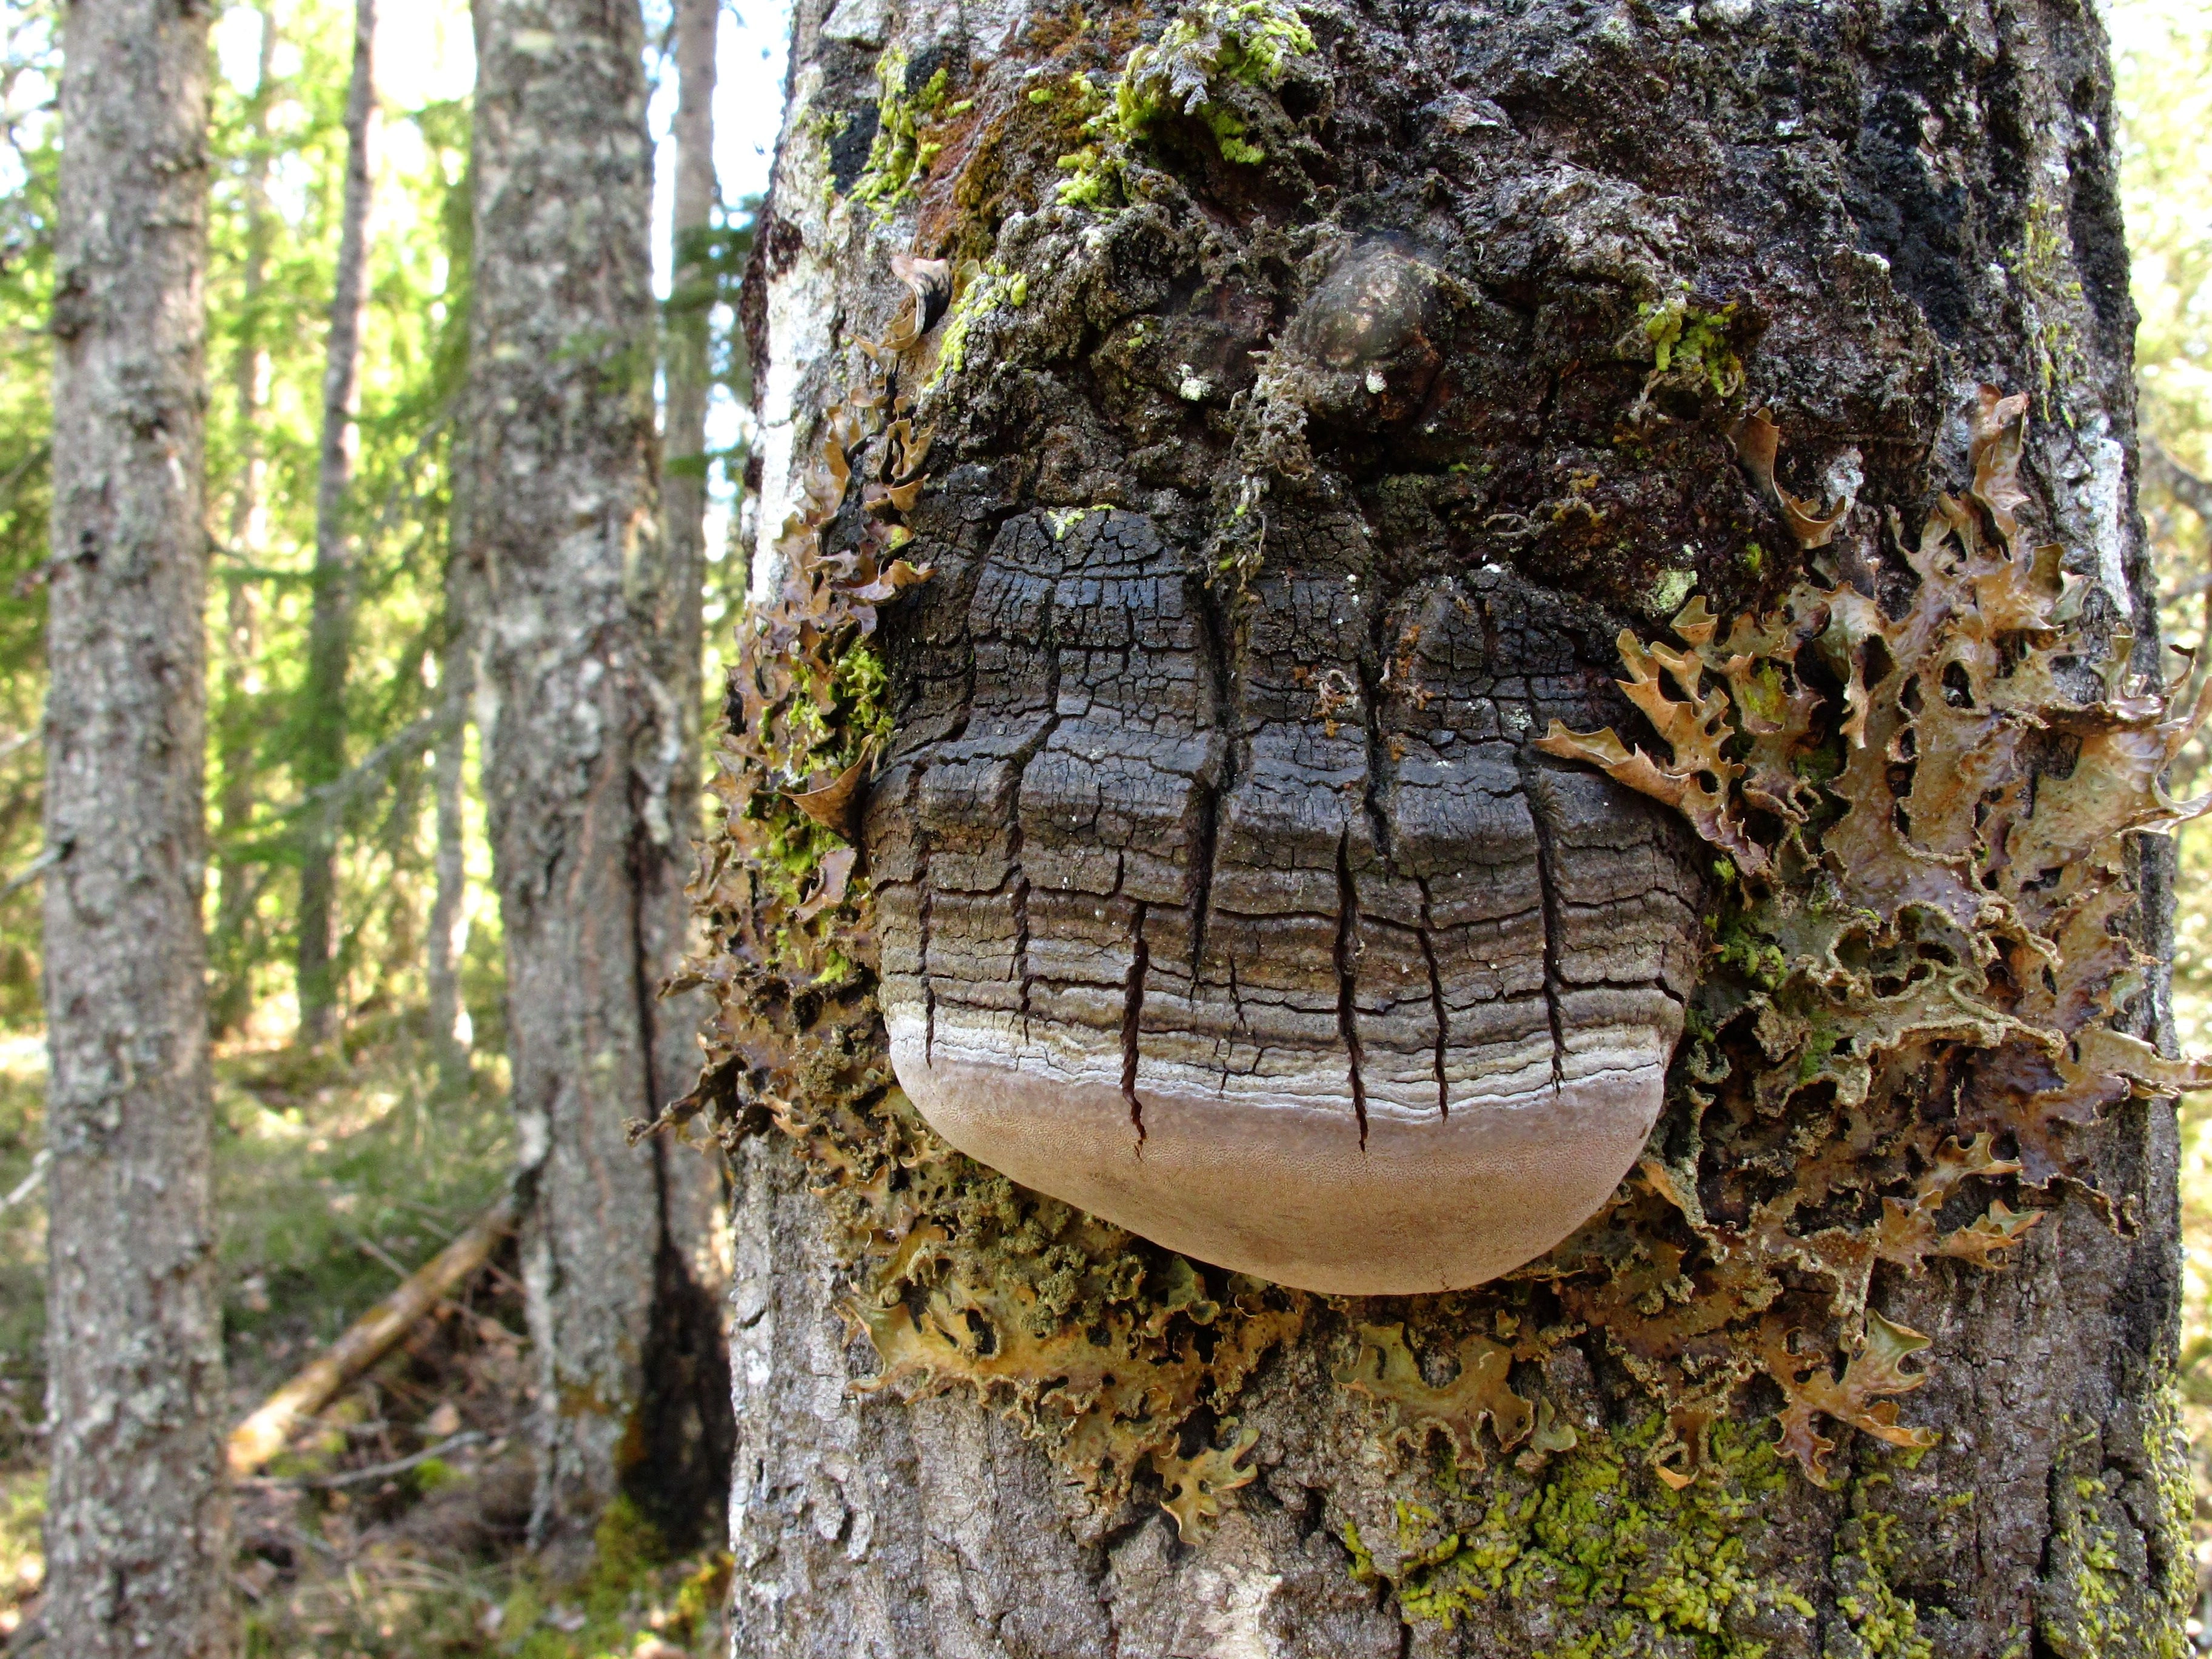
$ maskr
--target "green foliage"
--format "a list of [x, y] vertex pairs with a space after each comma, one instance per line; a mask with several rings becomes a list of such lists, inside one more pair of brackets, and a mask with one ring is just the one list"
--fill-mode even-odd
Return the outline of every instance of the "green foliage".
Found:
[[2142, 318], [2135, 340], [2148, 428], [2179, 458], [2203, 475], [2212, 469], [2212, 12], [2191, 0], [2118, 0], [2111, 18], [2122, 123], [2123, 201], [2133, 270], [2132, 293]]
[[[45, 1374], [42, 1349], [45, 1297], [44, 1208], [35, 1182], [22, 1200], [0, 1214], [0, 1468], [25, 1453], [42, 1412]], [[44, 1143], [44, 1051], [40, 1038], [0, 1036], [0, 1200], [16, 1193], [36, 1172], [34, 1161]]]
[[46, 1485], [41, 1470], [12, 1470], [0, 1474], [0, 1636], [15, 1630], [34, 1594], [43, 1558], [41, 1532], [46, 1507]]
[[[210, 535], [207, 916], [217, 1031], [260, 1040], [288, 1030], [299, 857], [307, 832], [332, 818], [339, 837], [340, 1006], [353, 1017], [419, 1002], [434, 844], [427, 740], [449, 638], [445, 592], [459, 397], [466, 371], [471, 247], [470, 112], [465, 100], [380, 110], [355, 482], [344, 514], [359, 565], [344, 710], [349, 770], [336, 787], [312, 792], [301, 766], [308, 716], [304, 694], [325, 325], [337, 251], [354, 12], [339, 0], [269, 0], [218, 10], [210, 124], [206, 522]], [[47, 554], [48, 307], [57, 139], [51, 101], [58, 51], [54, 7], [19, 7], [0, 30], [0, 105], [12, 145], [0, 152], [0, 884], [33, 864], [40, 847], [43, 593], [36, 578]], [[749, 392], [732, 303], [750, 244], [752, 204], [742, 204], [676, 252], [684, 278], [668, 304], [669, 330], [704, 327], [711, 379], [741, 399]], [[0, 896], [0, 1028], [28, 1029], [38, 1022], [38, 881]], [[499, 933], [481, 846], [482, 806], [471, 788], [470, 1001], [480, 1033], [498, 1022]], [[715, 548], [710, 628], [740, 602], [745, 570]], [[745, 455], [736, 448], [675, 462], [740, 479]]]
[[[33, 3], [11, 9], [0, 21], [0, 113], [9, 143], [0, 154], [0, 885], [32, 864], [41, 847], [43, 751], [39, 738], [46, 605], [40, 574], [48, 556], [50, 337], [46, 328], [52, 285], [52, 222], [58, 162], [58, 132], [52, 106], [58, 64], [58, 6]], [[33, 880], [0, 899], [0, 1029], [33, 1024], [38, 1020], [38, 884]]]
[[[428, 860], [426, 756], [418, 743], [353, 787], [309, 795], [300, 769], [308, 714], [303, 696], [326, 312], [334, 269], [344, 156], [342, 112], [350, 65], [351, 11], [328, 0], [301, 0], [264, 14], [276, 31], [259, 55], [267, 73], [240, 82], [216, 76], [211, 127], [208, 462], [210, 542], [210, 948], [218, 1017], [232, 1026], [288, 988], [301, 837], [315, 821], [335, 814], [342, 834], [337, 908], [344, 925], [338, 968], [344, 1006], [358, 1010], [416, 994]], [[432, 710], [444, 636], [444, 584], [453, 403], [465, 368], [470, 218], [465, 173], [470, 120], [462, 104], [383, 111], [364, 333], [358, 460], [346, 520], [359, 559], [344, 717], [354, 764]], [[258, 39], [252, 13], [233, 9], [222, 27]]]
[[[665, 325], [671, 333], [694, 327], [706, 330], [709, 384], [725, 389], [738, 404], [750, 404], [751, 394], [750, 362], [741, 332], [732, 325], [744, 269], [751, 255], [760, 198], [750, 197], [735, 204], [717, 204], [707, 225], [678, 235], [672, 251], [673, 283], [664, 308]], [[710, 453], [705, 459], [723, 469], [732, 485], [741, 481], [746, 452], [743, 444]], [[664, 475], [672, 476], [694, 471], [687, 457], [664, 460]]]
[[224, 1220], [220, 1255], [233, 1369], [264, 1392], [393, 1287], [393, 1262], [410, 1269], [424, 1262], [500, 1190], [510, 1153], [511, 1122], [495, 1090], [486, 1086], [458, 1099], [440, 1095], [433, 1058], [394, 1021], [386, 1020], [356, 1060], [291, 1049], [223, 1055], [217, 1062], [218, 1146], [217, 1202]]
[[[2141, 320], [2135, 336], [2142, 436], [2201, 478], [2212, 477], [2212, 12], [2192, 0], [2117, 0], [2106, 15], [2114, 48], [2124, 206], [2131, 261], [2131, 291]], [[2188, 1460], [2197, 1493], [2192, 1534], [2198, 1552], [2212, 1547], [2212, 1096], [2185, 1100], [2180, 1120], [2183, 1230], [2189, 1249], [2183, 1269], [2183, 1332], [2177, 1385], [2179, 1427], [2194, 1444]], [[2212, 519], [2195, 509], [2153, 455], [2143, 470], [2140, 496], [2161, 593], [2161, 636], [2172, 646], [2202, 653], [2212, 634], [2212, 596], [2200, 590], [2212, 574]], [[2173, 955], [2173, 1012], [2182, 1047], [2199, 1051], [2212, 1046], [2212, 832], [2193, 825], [2180, 833]], [[2176, 761], [2171, 788], [2184, 797], [2203, 790], [2208, 744], [2201, 738]]]

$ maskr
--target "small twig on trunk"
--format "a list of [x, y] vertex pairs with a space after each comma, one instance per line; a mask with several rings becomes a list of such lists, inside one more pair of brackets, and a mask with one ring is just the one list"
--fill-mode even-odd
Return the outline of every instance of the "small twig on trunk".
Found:
[[514, 1224], [520, 1207], [511, 1188], [438, 1255], [412, 1274], [343, 1334], [334, 1345], [275, 1393], [231, 1432], [227, 1457], [234, 1480], [251, 1475], [281, 1449], [295, 1427], [327, 1405], [351, 1380], [376, 1362], [442, 1299], [484, 1264]]
[[49, 847], [27, 866], [0, 888], [0, 902], [7, 899], [37, 878], [67, 855], [70, 844], [65, 842]]
[[0, 1214], [5, 1214], [29, 1197], [41, 1184], [52, 1159], [51, 1148], [41, 1148], [35, 1156], [29, 1170], [23, 1180], [3, 1197], [0, 1197]]

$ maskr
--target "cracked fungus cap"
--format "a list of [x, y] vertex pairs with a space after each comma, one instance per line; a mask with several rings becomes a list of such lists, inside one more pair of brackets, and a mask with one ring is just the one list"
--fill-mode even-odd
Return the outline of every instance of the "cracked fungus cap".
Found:
[[[1224, 644], [1192, 559], [1141, 514], [1112, 509], [1060, 526], [1036, 514], [1007, 522], [934, 638], [963, 629], [974, 674], [925, 679], [866, 808], [892, 1063], [908, 1097], [951, 1143], [1005, 1175], [1200, 1260], [1322, 1293], [1423, 1293], [1480, 1284], [1540, 1255], [1598, 1209], [1633, 1164], [1656, 1116], [1694, 960], [1696, 878], [1676, 825], [1609, 780], [1537, 754], [1526, 738], [1556, 717], [1589, 725], [1605, 681], [1563, 600], [1497, 572], [1399, 586], [1303, 558], [1260, 573], [1244, 636]], [[1363, 666], [1375, 639], [1397, 641], [1388, 679]]]

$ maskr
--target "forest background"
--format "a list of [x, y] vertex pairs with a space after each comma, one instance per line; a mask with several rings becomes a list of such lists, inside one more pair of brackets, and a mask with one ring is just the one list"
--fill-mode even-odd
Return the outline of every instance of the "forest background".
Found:
[[[325, 328], [339, 247], [354, 8], [337, 0], [254, 0], [216, 11], [208, 370], [210, 935], [226, 1346], [239, 1416], [461, 1230], [503, 1188], [510, 1165], [501, 946], [471, 728], [442, 719], [453, 420], [465, 362], [471, 32], [464, 0], [384, 0], [377, 27], [378, 110], [357, 458], [343, 514], [356, 558], [343, 692], [344, 769], [319, 777], [310, 643]], [[493, 1269], [354, 1390], [241, 1496], [239, 1577], [253, 1653], [653, 1655], [713, 1651], [727, 1562], [605, 1535], [592, 1581], [556, 1589], [539, 1580], [520, 1546], [528, 1375], [512, 1261]], [[0, 11], [0, 1653], [29, 1634], [41, 1572], [44, 1236], [39, 908], [50, 410], [48, 371], [59, 8], [11, 0]], [[2118, 74], [2145, 451], [2142, 506], [2157, 546], [2168, 639], [2187, 647], [2212, 638], [2212, 12], [2198, 0], [2119, 0], [2106, 9]], [[724, 9], [715, 113], [720, 208], [690, 246], [671, 236], [666, 137], [676, 98], [668, 0], [646, 0], [658, 180], [656, 260], [668, 330], [705, 315], [711, 346], [706, 623], [707, 730], [746, 586], [745, 371], [734, 302], [782, 102], [783, 12]], [[2212, 1650], [2212, 1096], [2183, 1103], [2187, 1279], [2183, 1375], [2198, 1492], [2199, 1646]], [[2174, 971], [2178, 1027], [2187, 1047], [2212, 1048], [2212, 827], [2185, 831]], [[331, 1035], [303, 1031], [298, 981], [301, 872], [319, 836], [337, 845]], [[2183, 759], [2177, 794], [2212, 783], [2203, 738]], [[672, 295], [666, 273], [683, 265], [707, 275]]]

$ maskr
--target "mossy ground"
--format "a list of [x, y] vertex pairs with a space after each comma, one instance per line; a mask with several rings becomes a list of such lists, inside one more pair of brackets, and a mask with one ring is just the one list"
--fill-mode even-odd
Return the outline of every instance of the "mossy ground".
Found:
[[[416, 1659], [416, 1656], [511, 1655], [533, 1659], [627, 1659], [719, 1651], [728, 1561], [719, 1551], [671, 1560], [645, 1525], [622, 1510], [602, 1528], [596, 1566], [580, 1585], [552, 1585], [522, 1547], [531, 1488], [522, 1422], [531, 1370], [512, 1245], [485, 1274], [300, 1436], [237, 1504], [238, 1574], [248, 1659]], [[344, 1052], [246, 1043], [217, 1052], [217, 1163], [226, 1345], [235, 1416], [243, 1414], [470, 1220], [501, 1188], [513, 1156], [502, 1063], [479, 1054], [477, 1086], [464, 1096], [440, 1095], [427, 1048], [403, 1022], [358, 1027]], [[41, 1574], [44, 1206], [35, 1193], [0, 1217], [0, 1654], [34, 1616]], [[42, 1139], [43, 1041], [21, 1034], [0, 1041], [0, 1197], [23, 1181]], [[465, 1431], [480, 1437], [402, 1474], [331, 1490], [302, 1484], [394, 1461]]]

